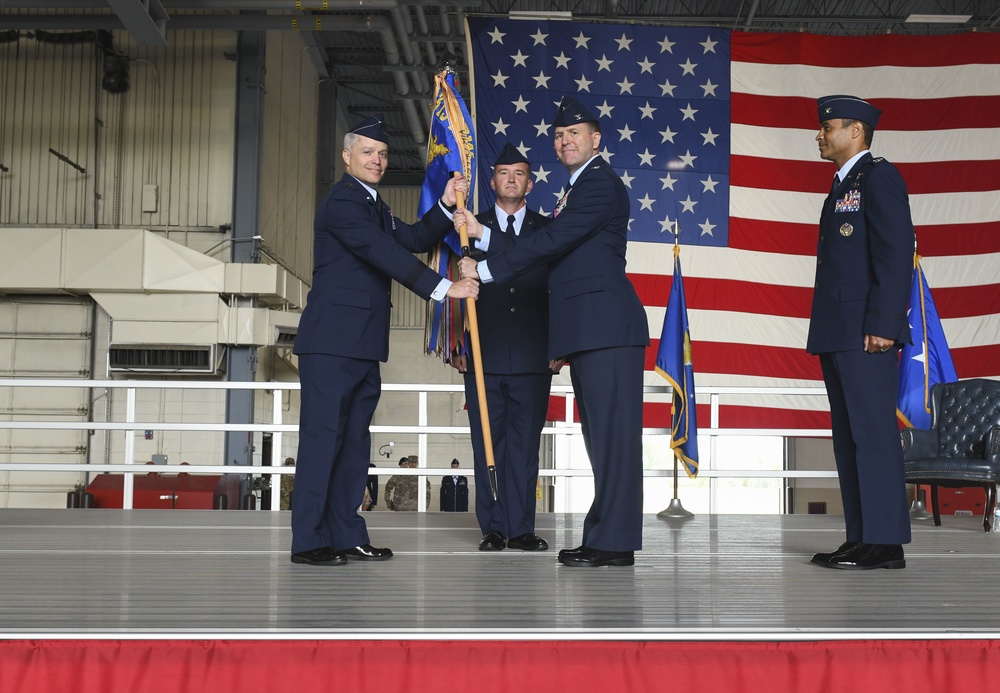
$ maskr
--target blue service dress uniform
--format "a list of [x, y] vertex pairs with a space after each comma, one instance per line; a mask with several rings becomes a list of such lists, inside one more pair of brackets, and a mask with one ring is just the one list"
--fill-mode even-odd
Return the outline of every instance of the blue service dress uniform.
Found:
[[526, 271], [548, 264], [549, 309], [548, 358], [567, 357], [586, 447], [595, 476], [595, 497], [584, 523], [582, 546], [602, 551], [632, 551], [641, 549], [643, 493], [642, 450], [643, 375], [645, 348], [649, 343], [646, 314], [626, 273], [626, 244], [630, 204], [626, 186], [600, 155], [586, 163], [571, 187], [560, 212], [547, 226], [487, 262], [494, 281], [501, 284]]
[[[819, 355], [830, 402], [833, 442], [843, 503], [848, 541], [870, 544], [905, 544], [911, 540], [902, 451], [895, 416], [898, 375], [898, 347], [911, 339], [906, 312], [913, 266], [914, 234], [905, 183], [894, 165], [867, 152], [857, 161], [840, 184], [825, 200], [820, 221], [815, 284], [806, 351]], [[865, 333], [894, 340], [897, 345], [883, 353], [867, 353], [864, 349]]]
[[[477, 301], [482, 359], [498, 489], [498, 500], [494, 502], [487, 472], [481, 419], [471, 354], [465, 378], [465, 388], [475, 466], [476, 496], [475, 508], [478, 522], [484, 535], [494, 529], [509, 538], [535, 532], [535, 505], [541, 432], [547, 412], [552, 373], [548, 366], [547, 349], [548, 308], [547, 297], [547, 268], [543, 265], [503, 283], [483, 284]], [[496, 256], [517, 242], [523, 242], [548, 223], [550, 219], [527, 209], [517, 239], [512, 239], [504, 231], [506, 220], [498, 221], [495, 207], [476, 218], [491, 229], [489, 248], [485, 253], [473, 250], [472, 257], [477, 260]]]
[[378, 362], [388, 360], [391, 278], [427, 300], [442, 278], [411, 253], [429, 251], [452, 227], [452, 222], [437, 204], [418, 223], [409, 225], [396, 218], [380, 198], [376, 200], [358, 180], [346, 173], [331, 189], [317, 210], [314, 227], [314, 277], [293, 349], [299, 358], [301, 398], [300, 432], [292, 516], [292, 554], [326, 546], [337, 550], [370, 543], [365, 522], [357, 511], [363, 497], [368, 474], [371, 447], [369, 426], [382, 391]]
[[469, 496], [468, 481], [466, 476], [458, 475], [444, 476], [442, 480], [440, 491], [439, 509], [443, 512], [467, 512]]

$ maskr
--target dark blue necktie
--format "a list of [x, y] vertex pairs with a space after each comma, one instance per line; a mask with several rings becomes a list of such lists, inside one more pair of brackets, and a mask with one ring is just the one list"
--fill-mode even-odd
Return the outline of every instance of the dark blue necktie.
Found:
[[383, 232], [388, 231], [389, 225], [387, 225], [387, 216], [391, 222], [391, 213], [381, 197], [380, 195], [376, 201], [376, 206], [378, 210], [380, 223]]
[[515, 229], [515, 215], [509, 215], [507, 219], [507, 226], [505, 232], [507, 236], [509, 243], [515, 244], [517, 240]]

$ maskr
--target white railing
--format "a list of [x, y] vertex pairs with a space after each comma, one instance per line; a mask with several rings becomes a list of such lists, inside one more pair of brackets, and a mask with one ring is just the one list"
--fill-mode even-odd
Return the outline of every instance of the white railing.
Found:
[[[221, 474], [250, 474], [270, 477], [272, 511], [280, 508], [279, 479], [282, 474], [295, 474], [295, 467], [281, 467], [282, 434], [298, 432], [298, 425], [283, 423], [282, 396], [274, 396], [271, 423], [245, 424], [136, 421], [136, 391], [141, 389], [224, 390], [263, 390], [276, 392], [301, 389], [298, 382], [143, 381], [121, 380], [40, 379], [0, 379], [0, 387], [125, 389], [126, 393], [124, 422], [19, 420], [0, 422], [0, 429], [51, 430], [121, 431], [125, 439], [121, 463], [0, 463], [0, 471], [111, 472], [124, 474], [123, 509], [133, 508], [134, 473], [149, 473], [149, 466], [134, 462], [134, 432], [141, 431], [271, 432], [273, 437], [270, 466], [184, 465], [158, 466], [156, 471]], [[729, 387], [698, 387], [697, 395], [702, 401], [708, 396], [711, 414], [708, 426], [699, 425], [699, 442], [709, 442], [709, 459], [715, 459], [715, 441], [726, 436], [830, 437], [830, 429], [728, 429], [719, 427], [719, 416], [724, 397], [733, 395], [782, 396], [791, 395], [826, 396], [825, 388]], [[382, 392], [412, 392], [417, 394], [417, 426], [373, 425], [370, 429], [373, 434], [416, 434], [418, 457], [422, 464], [427, 458], [428, 436], [444, 434], [470, 434], [469, 426], [428, 426], [428, 394], [438, 392], [465, 392], [462, 384], [382, 384]], [[836, 478], [836, 471], [790, 470], [710, 469], [702, 465], [698, 478]], [[581, 435], [580, 425], [572, 422], [572, 386], [552, 385], [552, 393], [567, 396], [567, 420], [542, 429], [543, 435], [566, 436]], [[453, 472], [450, 468], [371, 468], [371, 475], [447, 476]], [[541, 477], [592, 476], [589, 469], [539, 469]], [[643, 472], [646, 477], [674, 476], [674, 469], [648, 469]], [[644, 386], [645, 394], [670, 395], [671, 387], [665, 386]], [[668, 428], [643, 428], [643, 435], [670, 436]]]

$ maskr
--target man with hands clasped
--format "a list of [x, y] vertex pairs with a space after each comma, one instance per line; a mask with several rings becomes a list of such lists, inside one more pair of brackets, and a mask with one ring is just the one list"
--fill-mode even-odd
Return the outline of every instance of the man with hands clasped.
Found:
[[820, 128], [816, 138], [821, 158], [835, 163], [838, 169], [821, 212], [813, 302], [806, 351], [819, 356], [830, 405], [833, 444], [846, 522], [846, 540], [835, 552], [814, 554], [812, 564], [839, 569], [905, 568], [903, 547], [911, 538], [903, 459], [896, 416], [899, 345], [912, 339], [906, 313], [913, 267], [914, 235], [906, 186], [897, 168], [882, 158], [874, 158], [869, 149], [881, 111], [856, 96], [836, 95], [818, 99]]

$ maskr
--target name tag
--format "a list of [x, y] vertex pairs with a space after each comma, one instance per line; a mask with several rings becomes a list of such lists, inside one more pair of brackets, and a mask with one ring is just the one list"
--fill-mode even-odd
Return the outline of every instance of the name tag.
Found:
[[860, 190], [856, 189], [851, 189], [845, 194], [843, 198], [836, 200], [835, 212], [856, 212], [860, 210], [861, 196]]

